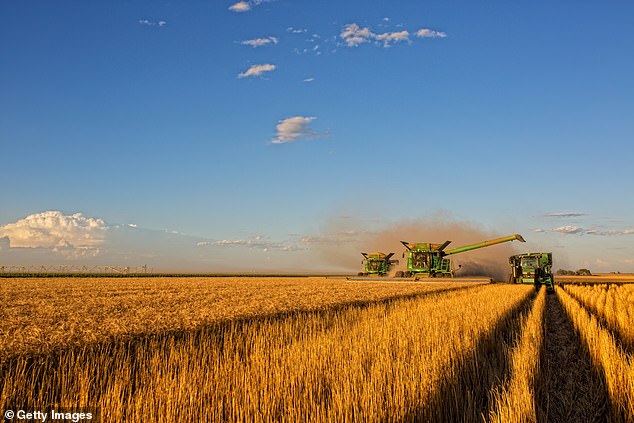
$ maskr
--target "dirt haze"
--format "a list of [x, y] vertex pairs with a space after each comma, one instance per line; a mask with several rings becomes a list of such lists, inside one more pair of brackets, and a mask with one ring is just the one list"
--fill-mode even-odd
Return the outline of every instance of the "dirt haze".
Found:
[[[334, 219], [328, 222], [323, 229], [320, 243], [315, 244], [314, 248], [329, 265], [335, 265], [351, 272], [360, 271], [363, 258], [360, 253], [379, 251], [386, 253], [395, 252], [394, 258], [401, 262], [392, 271], [406, 269], [406, 260], [401, 256], [405, 248], [399, 241], [441, 243], [447, 240], [452, 241], [446, 250], [513, 234], [486, 230], [471, 222], [458, 221], [444, 214], [437, 214], [432, 216], [383, 224], [368, 225], [352, 218]], [[456, 275], [465, 276], [489, 276], [499, 281], [507, 280], [510, 269], [507, 258], [516, 253], [517, 240], [450, 256], [456, 269], [461, 266]]]

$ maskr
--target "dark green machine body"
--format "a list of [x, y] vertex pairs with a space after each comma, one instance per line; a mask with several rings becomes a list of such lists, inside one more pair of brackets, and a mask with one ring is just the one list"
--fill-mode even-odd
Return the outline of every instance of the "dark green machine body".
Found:
[[465, 246], [445, 251], [445, 249], [452, 241], [446, 241], [442, 244], [424, 243], [411, 243], [400, 241], [408, 249], [403, 253], [403, 257], [407, 256], [407, 271], [403, 272], [397, 272], [397, 276], [403, 276], [407, 277], [419, 275], [425, 275], [431, 277], [455, 277], [455, 272], [452, 261], [444, 256], [446, 256], [477, 249], [509, 241], [517, 240], [525, 242], [521, 235], [516, 234], [508, 236]]
[[360, 253], [363, 255], [364, 259], [362, 263], [364, 267], [364, 271], [359, 273], [358, 276], [383, 276], [387, 275], [394, 264], [398, 264], [399, 260], [390, 260], [394, 253], [387, 254], [380, 252], [376, 252], [372, 253]]
[[544, 284], [547, 288], [548, 292], [554, 292], [554, 278], [552, 274], [552, 253], [537, 252], [535, 253], [525, 253], [509, 257], [509, 263], [513, 269], [509, 280], [513, 283], [533, 284], [538, 289]]

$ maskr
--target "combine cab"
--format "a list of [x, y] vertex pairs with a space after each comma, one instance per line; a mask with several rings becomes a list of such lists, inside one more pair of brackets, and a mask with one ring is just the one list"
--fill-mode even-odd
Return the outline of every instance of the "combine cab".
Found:
[[547, 292], [554, 292], [554, 280], [551, 269], [552, 267], [552, 253], [547, 253], [540, 252], [536, 253], [529, 253], [521, 254], [509, 257], [509, 263], [513, 269], [510, 278], [510, 282], [515, 283], [534, 284], [538, 290], [542, 284], [547, 286]]
[[411, 243], [400, 241], [408, 249], [403, 253], [403, 257], [407, 256], [407, 271], [401, 271], [397, 272], [396, 277], [415, 277], [419, 276], [434, 277], [454, 277], [455, 275], [453, 264], [449, 258], [444, 258], [446, 256], [468, 251], [510, 241], [517, 240], [525, 242], [521, 235], [516, 234], [508, 236], [461, 247], [445, 251], [445, 249], [452, 241], [446, 241], [442, 244], [422, 243]]
[[387, 254], [380, 252], [376, 252], [372, 253], [360, 253], [363, 255], [364, 259], [362, 263], [364, 267], [364, 271], [358, 273], [358, 276], [383, 276], [387, 275], [394, 264], [398, 264], [399, 260], [390, 260], [394, 253]]

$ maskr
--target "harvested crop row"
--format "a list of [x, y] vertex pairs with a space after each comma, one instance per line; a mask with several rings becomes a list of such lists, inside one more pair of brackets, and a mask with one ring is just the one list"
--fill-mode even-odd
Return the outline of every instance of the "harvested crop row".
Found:
[[557, 293], [568, 314], [571, 318], [575, 327], [582, 339], [587, 345], [593, 362], [597, 369], [604, 374], [611, 400], [614, 417], [630, 422], [634, 414], [634, 367], [631, 363], [632, 356], [625, 353], [622, 349], [618, 347], [611, 333], [605, 328], [574, 298], [563, 289], [558, 288]]
[[[532, 297], [530, 286], [488, 286], [362, 307], [348, 307], [325, 313], [302, 314], [266, 321], [240, 322], [214, 329], [194, 331], [176, 336], [158, 336], [133, 342], [105, 344], [101, 347], [63, 353], [44, 361], [16, 360], [5, 375], [1, 401], [31, 405], [52, 404], [100, 407], [107, 421], [154, 421], [195, 420], [203, 414], [208, 421], [374, 421], [417, 419], [424, 421], [446, 415], [459, 414], [478, 419], [483, 410], [475, 406], [474, 398], [489, 394], [486, 385], [477, 392], [452, 393], [463, 396], [452, 399], [439, 397], [446, 382], [458, 379], [464, 363], [474, 356], [476, 347], [483, 338], [495, 340], [497, 328]], [[492, 364], [482, 360], [472, 377], [490, 373]]]
[[536, 299], [530, 314], [524, 318], [522, 332], [515, 348], [511, 351], [512, 357], [512, 377], [501, 390], [494, 393], [495, 401], [490, 411], [488, 421], [495, 422], [537, 422], [537, 415], [535, 405], [535, 383], [540, 363], [539, 358], [543, 342], [543, 324], [546, 296], [546, 289], [542, 288]]
[[404, 296], [423, 294], [448, 289], [458, 289], [475, 284], [453, 283], [428, 284], [412, 283], [351, 282], [321, 278], [227, 278], [90, 278], [0, 279], [0, 363], [9, 357], [27, 353], [46, 353], [54, 349], [77, 346], [164, 331], [191, 330], [220, 321], [257, 316], [273, 315], [295, 310], [320, 310], [344, 303], [369, 302]]
[[577, 286], [566, 285], [564, 289], [591, 312], [597, 315], [605, 324], [607, 328], [615, 332], [628, 352], [634, 352], [634, 286], [630, 285], [619, 286], [611, 285]]

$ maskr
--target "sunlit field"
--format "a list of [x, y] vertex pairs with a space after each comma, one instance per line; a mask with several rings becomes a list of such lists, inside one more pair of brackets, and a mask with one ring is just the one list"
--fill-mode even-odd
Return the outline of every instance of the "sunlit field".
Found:
[[526, 285], [468, 283], [452, 281], [426, 283], [352, 280], [316, 278], [187, 278], [1, 279], [0, 338], [0, 407], [95, 409], [103, 421], [334, 421], [572, 421], [569, 407], [575, 403], [576, 411], [599, 419], [628, 421], [632, 415], [633, 372], [629, 364], [632, 354], [621, 326], [609, 316], [629, 313], [627, 290], [612, 293], [608, 287], [567, 286], [550, 295]]

